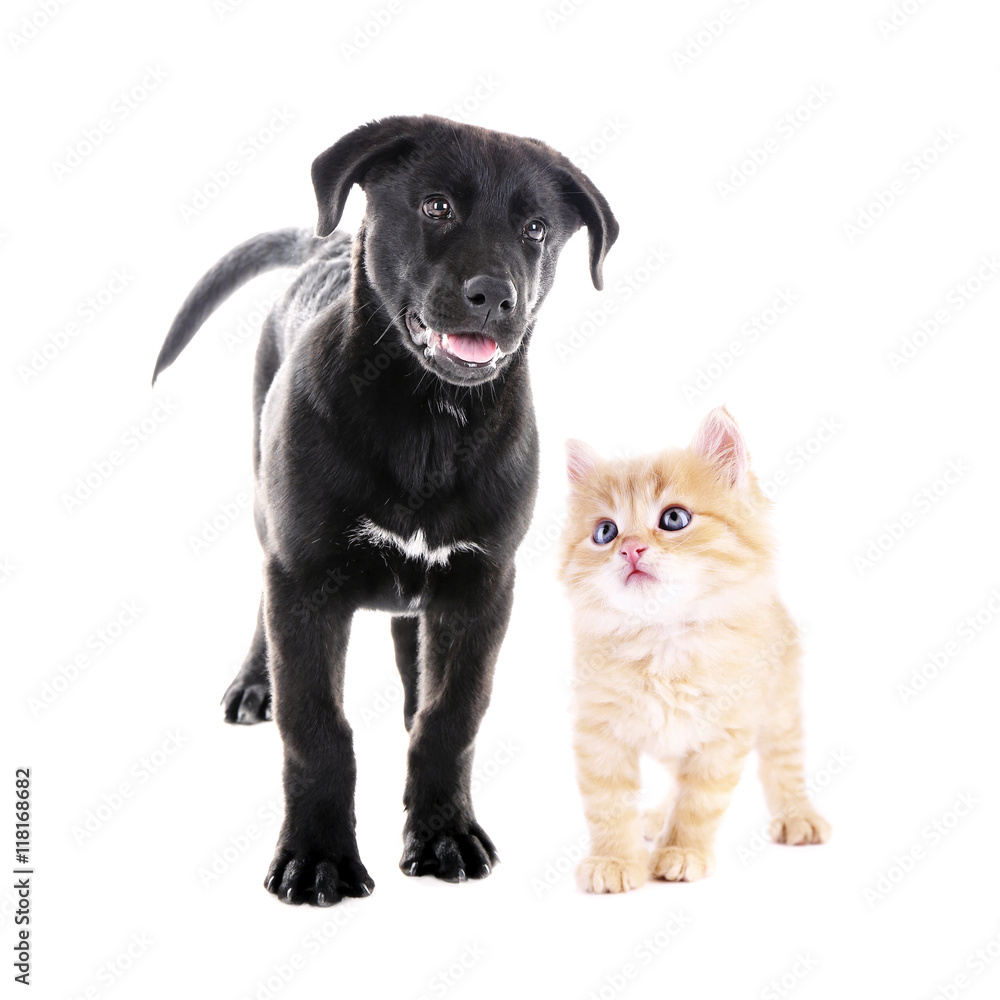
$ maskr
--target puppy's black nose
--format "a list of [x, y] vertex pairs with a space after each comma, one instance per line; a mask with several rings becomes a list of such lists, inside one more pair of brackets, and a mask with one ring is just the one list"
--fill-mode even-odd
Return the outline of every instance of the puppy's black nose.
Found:
[[517, 300], [517, 290], [512, 281], [487, 275], [477, 275], [467, 280], [462, 287], [472, 311], [483, 318], [489, 313], [495, 317], [508, 314], [514, 310]]

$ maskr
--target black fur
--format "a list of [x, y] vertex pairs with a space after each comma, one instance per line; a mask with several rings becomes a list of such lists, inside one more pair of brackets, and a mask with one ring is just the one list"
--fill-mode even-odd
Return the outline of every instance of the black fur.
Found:
[[[493, 669], [512, 607], [515, 550], [529, 526], [538, 477], [537, 440], [525, 354], [539, 306], [553, 283], [557, 253], [581, 224], [589, 230], [592, 277], [599, 289], [604, 255], [617, 236], [617, 225], [605, 199], [567, 159], [540, 142], [428, 117], [376, 121], [351, 133], [318, 157], [312, 169], [319, 210], [318, 239], [299, 229], [257, 237], [223, 257], [189, 296], [160, 353], [156, 375], [174, 360], [212, 309], [239, 284], [268, 267], [302, 265], [296, 279], [265, 322], [257, 354], [254, 394], [255, 522], [265, 556], [265, 585], [253, 644], [224, 701], [227, 721], [250, 723], [270, 717], [272, 705], [284, 745], [285, 818], [265, 886], [283, 900], [323, 905], [372, 892], [373, 884], [357, 854], [354, 807], [355, 760], [342, 702], [344, 660], [353, 612], [362, 607], [390, 611], [410, 740], [402, 870], [455, 881], [486, 876], [498, 859], [493, 844], [476, 821], [469, 791], [474, 739], [490, 696]], [[503, 354], [476, 368], [424, 343], [426, 330], [489, 336]], [[367, 192], [367, 212], [356, 239], [335, 232], [350, 186], [357, 183]], [[432, 219], [422, 207], [433, 196], [448, 200], [452, 217]], [[537, 243], [524, 229], [532, 219], [545, 223], [545, 238]]]

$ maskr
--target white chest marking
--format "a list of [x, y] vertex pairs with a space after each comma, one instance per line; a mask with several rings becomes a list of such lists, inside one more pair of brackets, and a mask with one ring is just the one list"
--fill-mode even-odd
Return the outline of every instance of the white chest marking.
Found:
[[362, 517], [350, 536], [351, 541], [364, 541], [377, 547], [393, 548], [408, 558], [423, 561], [430, 565], [446, 565], [451, 555], [456, 552], [476, 551], [483, 552], [483, 548], [477, 544], [469, 541], [457, 541], [453, 543], [432, 548], [428, 544], [423, 531], [419, 529], [406, 538], [376, 524], [368, 518]]

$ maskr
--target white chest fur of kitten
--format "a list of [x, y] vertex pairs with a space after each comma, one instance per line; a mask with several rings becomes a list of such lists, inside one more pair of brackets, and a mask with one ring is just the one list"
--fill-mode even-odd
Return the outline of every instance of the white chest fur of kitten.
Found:
[[[577, 712], [592, 719], [597, 715], [620, 742], [661, 760], [677, 760], [713, 742], [744, 732], [749, 740], [756, 729], [763, 700], [773, 681], [773, 656], [766, 655], [768, 650], [781, 651], [780, 622], [761, 607], [751, 617], [729, 621], [698, 622], [688, 627], [652, 626], [617, 636], [579, 636], [584, 648], [578, 648], [574, 698]], [[762, 654], [747, 658], [746, 642], [748, 629], [759, 636]]]

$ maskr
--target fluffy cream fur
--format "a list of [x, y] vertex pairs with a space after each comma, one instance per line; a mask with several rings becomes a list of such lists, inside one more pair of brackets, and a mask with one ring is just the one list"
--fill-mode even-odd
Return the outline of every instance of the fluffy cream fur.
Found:
[[[774, 548], [768, 524], [769, 505], [751, 471], [745, 442], [728, 412], [720, 408], [709, 413], [688, 449], [671, 449], [654, 456], [605, 461], [580, 442], [568, 442], [570, 508], [562, 542], [559, 573], [572, 602], [574, 635], [574, 742], [578, 778], [591, 838], [591, 853], [577, 868], [578, 885], [589, 892], [620, 892], [640, 886], [647, 877], [691, 881], [712, 873], [714, 836], [751, 749], [759, 751], [759, 773], [773, 821], [775, 841], [798, 845], [826, 841], [831, 828], [809, 803], [805, 788], [797, 631], [776, 593], [772, 570]], [[639, 759], [644, 752], [663, 762], [676, 780], [671, 802], [639, 818]], [[675, 505], [691, 513], [690, 524], [673, 532], [659, 527], [662, 511]], [[619, 534], [602, 546], [592, 536], [602, 520], [613, 520]], [[644, 832], [653, 842], [650, 851], [643, 846]]]

